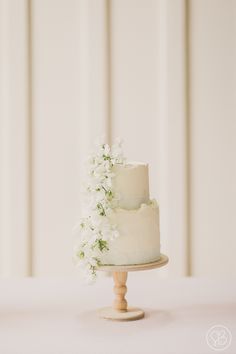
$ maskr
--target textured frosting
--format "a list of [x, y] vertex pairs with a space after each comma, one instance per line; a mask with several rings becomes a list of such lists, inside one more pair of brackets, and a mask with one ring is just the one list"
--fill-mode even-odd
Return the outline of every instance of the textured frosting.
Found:
[[109, 247], [109, 251], [101, 257], [101, 264], [126, 265], [148, 263], [158, 260], [160, 257], [160, 244], [159, 221], [159, 209], [155, 199], [147, 204], [142, 204], [138, 209], [132, 210], [128, 210], [120, 208], [114, 210], [110, 216], [112, 223], [116, 224], [120, 233], [120, 236], [111, 242]]
[[119, 198], [119, 207], [126, 209], [138, 209], [142, 203], [149, 203], [149, 183], [148, 168], [148, 164], [138, 163], [131, 163], [131, 162], [124, 165], [115, 165], [113, 168], [115, 175], [113, 179], [113, 187], [114, 191], [118, 194]]

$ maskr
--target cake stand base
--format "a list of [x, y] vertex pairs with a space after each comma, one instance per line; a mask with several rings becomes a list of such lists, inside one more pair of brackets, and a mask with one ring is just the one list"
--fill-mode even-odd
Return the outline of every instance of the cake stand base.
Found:
[[112, 307], [107, 307], [100, 309], [98, 312], [98, 316], [105, 319], [117, 321], [130, 321], [142, 319], [144, 316], [144, 311], [138, 308], [132, 307], [128, 307], [126, 311], [123, 312], [116, 310]]
[[114, 289], [115, 299], [113, 303], [113, 307], [106, 307], [99, 310], [98, 314], [100, 318], [117, 321], [129, 321], [142, 319], [144, 316], [144, 311], [141, 309], [133, 307], [128, 307], [125, 297], [127, 290], [126, 284], [127, 280], [128, 272], [133, 271], [147, 270], [162, 267], [168, 263], [168, 257], [162, 254], [157, 261], [149, 263], [137, 265], [122, 265], [118, 266], [108, 265], [103, 265], [98, 267], [98, 270], [105, 271], [112, 271], [113, 275], [114, 283]]

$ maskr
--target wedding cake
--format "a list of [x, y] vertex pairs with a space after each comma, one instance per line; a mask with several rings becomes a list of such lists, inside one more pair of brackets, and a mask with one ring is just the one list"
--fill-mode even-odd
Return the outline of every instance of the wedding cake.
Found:
[[139, 264], [152, 262], [158, 260], [160, 256], [159, 214], [158, 206], [155, 200], [149, 200], [149, 187], [148, 164], [135, 163], [126, 163], [123, 165], [115, 164], [113, 169], [114, 171], [113, 187], [115, 192], [120, 196], [117, 208], [115, 208], [109, 216], [112, 222], [118, 226], [119, 236], [111, 242], [109, 249], [101, 258], [101, 264], [128, 265]]
[[79, 223], [79, 234], [75, 249], [75, 258], [77, 263], [82, 266], [90, 278], [96, 278], [96, 269], [101, 265], [132, 265], [148, 263], [156, 261], [160, 258], [159, 210], [156, 199], [150, 200], [149, 193], [149, 177], [148, 164], [136, 162], [127, 162], [123, 155], [121, 142], [118, 142], [110, 148], [107, 144], [100, 144], [95, 151], [89, 158], [86, 186], [86, 198], [84, 202], [85, 209], [84, 214]]

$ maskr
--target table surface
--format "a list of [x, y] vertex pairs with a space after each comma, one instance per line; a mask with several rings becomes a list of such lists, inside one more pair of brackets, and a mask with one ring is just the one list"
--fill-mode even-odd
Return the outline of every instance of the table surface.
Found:
[[131, 322], [117, 322], [99, 319], [96, 313], [97, 309], [111, 304], [114, 296], [112, 290], [113, 282], [111, 277], [101, 277], [95, 285], [86, 285], [80, 278], [60, 279], [38, 279], [0, 280], [0, 354], [7, 354], [114, 354], [144, 354], [158, 353], [189, 354], [193, 353], [200, 354], [215, 353], [207, 344], [206, 339], [207, 332], [213, 325], [222, 325], [227, 327], [232, 335], [231, 345], [223, 353], [236, 353], [236, 280], [219, 280], [184, 278], [174, 280], [168, 279], [158, 279], [155, 271], [130, 273], [128, 277], [128, 288], [127, 299], [131, 306], [138, 306], [145, 310], [145, 319]]

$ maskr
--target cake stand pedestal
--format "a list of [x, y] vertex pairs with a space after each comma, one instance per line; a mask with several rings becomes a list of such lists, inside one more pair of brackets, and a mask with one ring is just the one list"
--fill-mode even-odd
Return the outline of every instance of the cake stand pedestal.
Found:
[[135, 271], [148, 270], [161, 267], [168, 263], [168, 256], [161, 254], [160, 260], [150, 263], [143, 264], [137, 265], [103, 265], [98, 267], [97, 270], [102, 271], [110, 271], [113, 273], [113, 277], [115, 285], [114, 287], [115, 299], [112, 307], [107, 307], [103, 308], [98, 311], [99, 317], [111, 320], [122, 321], [138, 320], [144, 317], [144, 311], [141, 309], [133, 307], [128, 307], [125, 297], [127, 290], [126, 282], [127, 280], [128, 272]]

